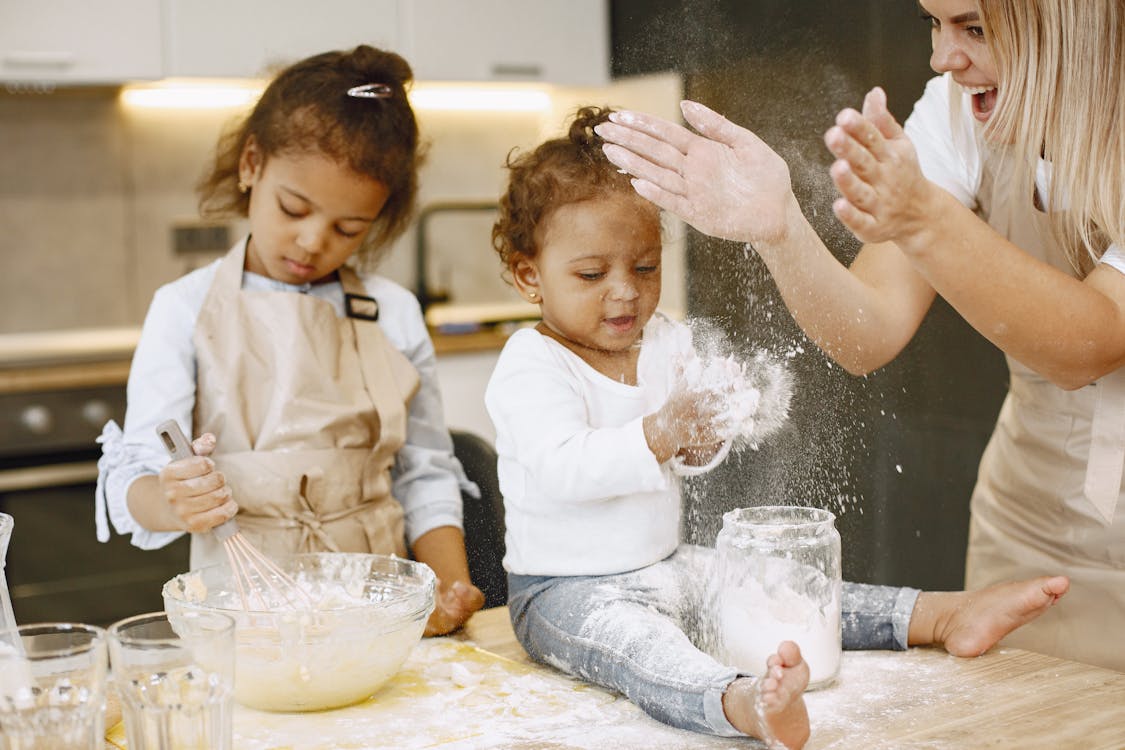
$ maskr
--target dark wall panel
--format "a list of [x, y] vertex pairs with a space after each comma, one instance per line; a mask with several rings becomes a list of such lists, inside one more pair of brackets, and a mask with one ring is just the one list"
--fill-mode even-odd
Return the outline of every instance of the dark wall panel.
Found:
[[[765, 268], [749, 248], [690, 232], [689, 243], [689, 312], [720, 327], [745, 356], [762, 347], [787, 363], [796, 383], [790, 421], [778, 437], [757, 451], [746, 451], [688, 488], [687, 538], [711, 544], [726, 509], [764, 503], [811, 503], [837, 511], [844, 544], [845, 573], [850, 579], [938, 588], [961, 587], [969, 499], [979, 459], [1007, 385], [1003, 357], [939, 299], [915, 339], [893, 363], [866, 378], [853, 377], [831, 363], [803, 335], [790, 318]], [[684, 74], [686, 93], [760, 135], [787, 159], [805, 213], [837, 257], [849, 263], [860, 246], [831, 213], [835, 191], [827, 174], [831, 159], [821, 140], [840, 108], [859, 105], [870, 86], [883, 85], [895, 116], [904, 120], [929, 76], [929, 31], [911, 0], [850, 0], [842, 3], [807, 0], [730, 0], [723, 2], [656, 0], [612, 1], [613, 67], [616, 76], [675, 69]]]

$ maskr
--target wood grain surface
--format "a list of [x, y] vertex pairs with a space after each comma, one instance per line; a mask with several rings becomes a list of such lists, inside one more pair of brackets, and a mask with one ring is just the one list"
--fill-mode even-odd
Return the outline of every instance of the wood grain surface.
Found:
[[[479, 612], [455, 637], [423, 641], [400, 674], [380, 693], [358, 706], [313, 714], [272, 714], [236, 709], [236, 748], [411, 748], [539, 750], [741, 748], [752, 744], [673, 730], [649, 718], [622, 696], [577, 682], [549, 668], [533, 664], [515, 641], [505, 607]], [[1125, 746], [1125, 674], [1015, 649], [1000, 648], [974, 659], [960, 659], [937, 649], [912, 649], [906, 652], [845, 652], [840, 677], [832, 686], [806, 695], [813, 731], [807, 750], [1049, 750], [1122, 750]], [[125, 747], [120, 724], [110, 729], [111, 748]]]
[[[832, 686], [806, 695], [813, 731], [807, 750], [922, 750], [1002, 750], [1125, 750], [1125, 674], [1017, 649], [999, 648], [973, 660], [954, 657], [939, 649], [918, 648], [903, 652], [845, 652], [840, 677]], [[529, 658], [515, 640], [505, 607], [475, 614], [459, 637], [511, 659], [527, 662]]]

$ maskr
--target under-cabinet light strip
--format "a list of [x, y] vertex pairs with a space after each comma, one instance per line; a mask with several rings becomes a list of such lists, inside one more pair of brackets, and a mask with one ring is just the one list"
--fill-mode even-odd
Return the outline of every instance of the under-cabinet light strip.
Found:
[[[264, 83], [253, 80], [198, 80], [168, 79], [157, 83], [128, 85], [121, 90], [121, 101], [128, 107], [147, 109], [209, 109], [240, 108], [250, 105], [260, 96]], [[550, 92], [543, 86], [436, 84], [421, 83], [414, 86], [409, 95], [412, 106], [417, 110], [502, 112], [506, 111], [543, 112], [551, 108]]]

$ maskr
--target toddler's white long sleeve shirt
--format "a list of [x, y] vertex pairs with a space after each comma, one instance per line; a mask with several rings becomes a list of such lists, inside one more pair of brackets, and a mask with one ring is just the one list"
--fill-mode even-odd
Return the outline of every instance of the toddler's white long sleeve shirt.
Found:
[[533, 330], [518, 331], [507, 342], [485, 393], [486, 406], [496, 428], [499, 480], [506, 507], [506, 570], [523, 575], [597, 575], [624, 572], [651, 564], [671, 554], [679, 543], [681, 503], [679, 480], [668, 464], [658, 464], [645, 439], [641, 420], [664, 404], [676, 380], [676, 363], [694, 356], [689, 328], [656, 314], [644, 330], [635, 387], [609, 379], [559, 343]]

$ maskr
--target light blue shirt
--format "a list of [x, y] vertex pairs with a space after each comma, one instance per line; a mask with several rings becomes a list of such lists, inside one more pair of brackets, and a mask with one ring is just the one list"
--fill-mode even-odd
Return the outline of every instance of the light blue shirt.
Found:
[[[99, 464], [96, 517], [98, 539], [109, 540], [109, 521], [120, 534], [131, 534], [132, 544], [143, 549], [161, 548], [185, 532], [153, 531], [142, 527], [131, 515], [126, 500], [129, 487], [138, 477], [157, 474], [169, 459], [154, 430], [157, 424], [173, 417], [191, 435], [196, 386], [196, 356], [192, 337], [198, 316], [221, 261], [216, 261], [158, 289], [149, 308], [132, 362], [127, 389], [128, 404], [123, 432], [113, 421], [107, 424], [100, 439], [104, 452]], [[379, 302], [379, 324], [388, 341], [414, 365], [420, 375], [420, 386], [409, 406], [406, 440], [392, 467], [392, 494], [403, 505], [408, 545], [433, 528], [462, 525], [461, 490], [478, 493], [453, 455], [452, 441], [446, 427], [437, 379], [434, 349], [417, 299], [407, 290], [382, 276], [362, 278], [367, 294]], [[242, 289], [254, 291], [288, 291], [313, 295], [330, 302], [342, 318], [344, 314], [344, 292], [339, 282], [295, 286], [244, 271]]]

